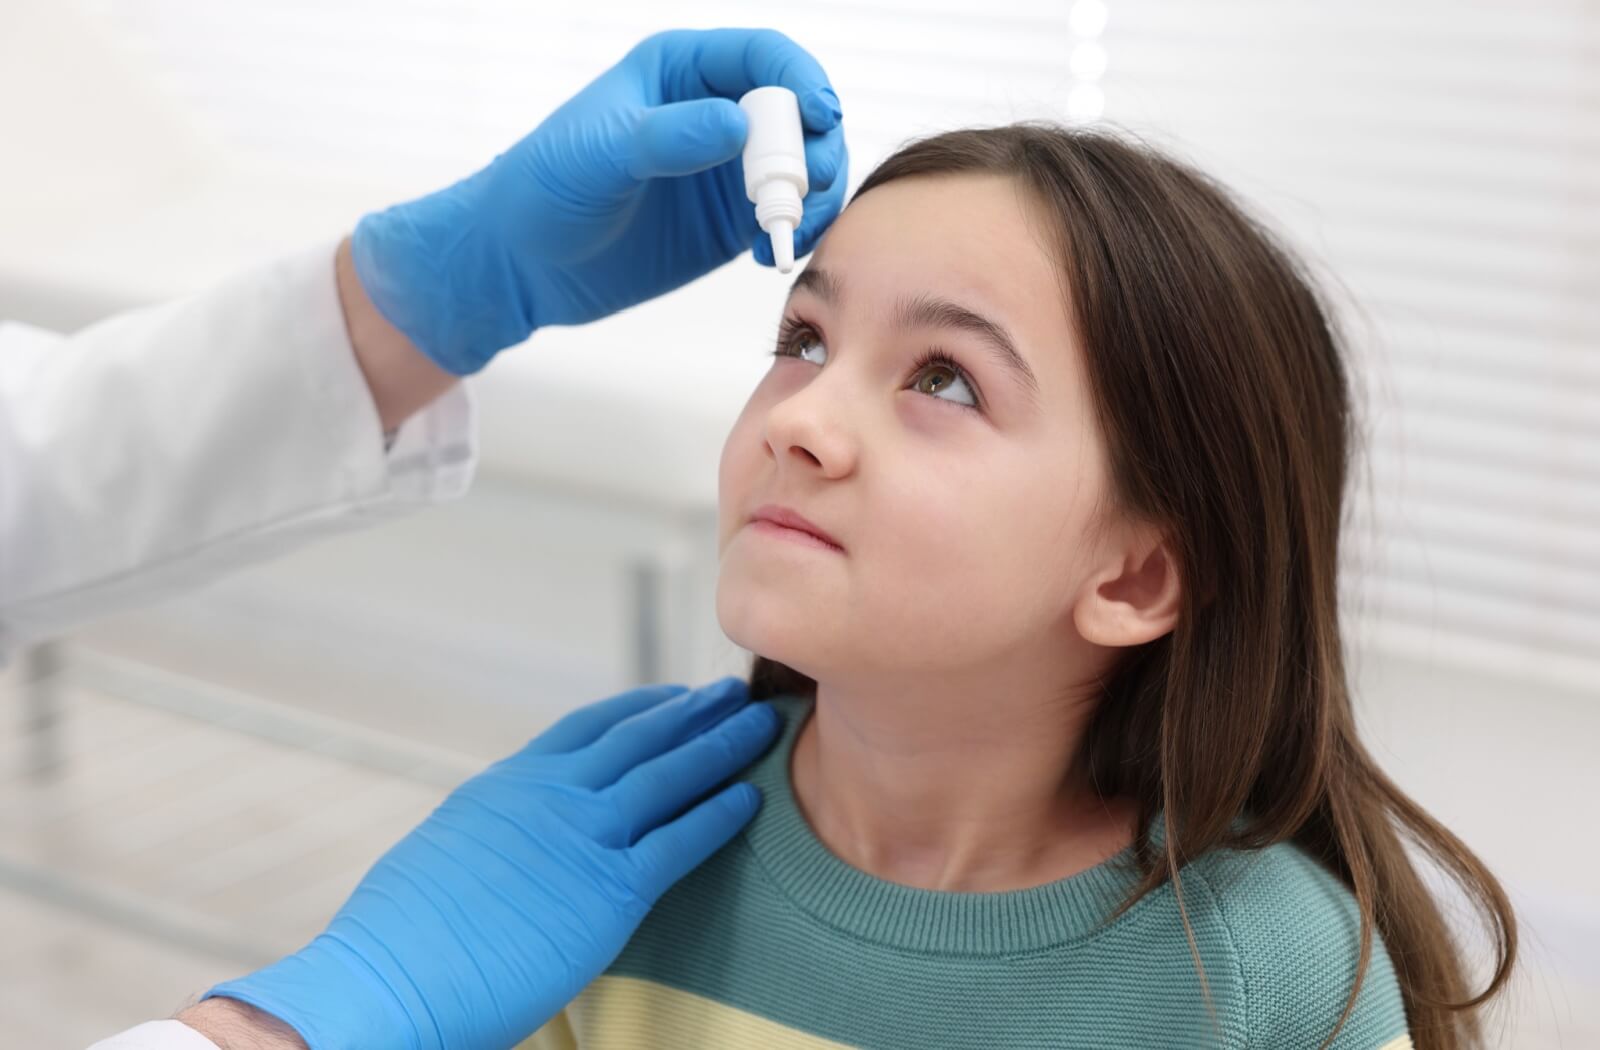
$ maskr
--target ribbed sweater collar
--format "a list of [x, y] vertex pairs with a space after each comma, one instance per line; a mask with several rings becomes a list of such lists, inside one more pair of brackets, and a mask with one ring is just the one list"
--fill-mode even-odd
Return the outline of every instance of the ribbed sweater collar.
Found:
[[771, 701], [785, 722], [781, 734], [745, 776], [763, 792], [762, 808], [742, 834], [763, 870], [798, 907], [820, 921], [854, 937], [894, 948], [940, 954], [998, 956], [1034, 951], [1075, 941], [1095, 932], [1138, 880], [1131, 846], [1092, 868], [1056, 881], [1021, 890], [994, 892], [953, 892], [922, 889], [881, 879], [855, 868], [832, 853], [811, 828], [797, 805], [790, 776], [790, 759], [799, 731], [813, 708], [811, 700], [782, 695]]

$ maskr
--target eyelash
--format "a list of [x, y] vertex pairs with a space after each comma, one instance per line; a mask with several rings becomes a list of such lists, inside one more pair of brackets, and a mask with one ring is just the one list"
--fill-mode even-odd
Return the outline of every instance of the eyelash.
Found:
[[[984, 400], [976, 383], [965, 369], [944, 351], [934, 347], [921, 352], [912, 366], [913, 376], [932, 366], [943, 367], [959, 376], [972, 392], [977, 404], [972, 405], [940, 398], [935, 399], [968, 411], [982, 412]], [[773, 356], [796, 356], [791, 350], [797, 338], [804, 334], [821, 341], [821, 334], [814, 325], [794, 317], [784, 316], [780, 324]]]

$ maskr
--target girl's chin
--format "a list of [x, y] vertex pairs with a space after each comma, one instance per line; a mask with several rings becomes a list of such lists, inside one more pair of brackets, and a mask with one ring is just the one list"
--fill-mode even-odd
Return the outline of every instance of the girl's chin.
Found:
[[719, 615], [719, 625], [727, 638], [737, 646], [753, 654], [778, 662], [810, 676], [808, 668], [816, 664], [817, 639], [805, 631], [804, 625], [787, 619], [781, 623], [760, 617], [744, 616], [728, 617]]
[[733, 643], [755, 655], [778, 662], [800, 671], [803, 665], [809, 663], [807, 659], [808, 651], [803, 639], [797, 639], [792, 633], [786, 634], [780, 631], [752, 630], [729, 630], [724, 627], [724, 633]]

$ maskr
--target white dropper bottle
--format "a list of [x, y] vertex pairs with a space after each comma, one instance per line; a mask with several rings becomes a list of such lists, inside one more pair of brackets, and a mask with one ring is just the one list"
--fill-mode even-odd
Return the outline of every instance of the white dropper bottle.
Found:
[[743, 153], [743, 173], [748, 198], [755, 204], [758, 224], [770, 235], [776, 267], [782, 273], [791, 272], [794, 262], [794, 233], [802, 220], [802, 197], [809, 191], [801, 119], [797, 96], [788, 88], [766, 85], [743, 94], [738, 104], [748, 118], [748, 134]]

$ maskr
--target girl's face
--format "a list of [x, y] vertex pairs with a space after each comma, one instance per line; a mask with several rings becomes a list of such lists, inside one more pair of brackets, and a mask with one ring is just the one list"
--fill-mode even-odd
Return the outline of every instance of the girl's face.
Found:
[[[1091, 586], [1097, 554], [1090, 530], [1106, 479], [1103, 450], [1091, 413], [1082, 363], [1045, 230], [1036, 226], [1022, 188], [1007, 176], [962, 174], [912, 177], [885, 184], [859, 197], [837, 219], [792, 287], [778, 353], [726, 439], [719, 470], [718, 622], [735, 643], [821, 681], [905, 682], [907, 675], [975, 676], [1004, 667], [1003, 678], [1055, 679], [1082, 655], [1072, 607]], [[750, 524], [751, 514], [765, 504], [787, 505], [833, 536], [843, 550], [819, 549]]]

